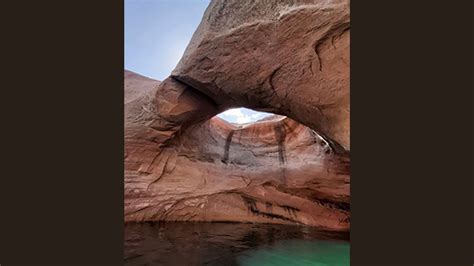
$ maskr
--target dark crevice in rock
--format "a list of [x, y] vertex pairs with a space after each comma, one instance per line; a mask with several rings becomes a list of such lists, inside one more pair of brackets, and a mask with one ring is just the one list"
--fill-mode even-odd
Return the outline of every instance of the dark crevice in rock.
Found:
[[285, 205], [281, 205], [281, 207], [287, 211], [289, 215], [295, 218], [297, 218], [297, 212], [301, 210], [300, 209]]
[[[348, 153], [348, 151], [338, 143], [334, 141], [328, 137], [323, 134], [319, 132], [317, 134], [327, 143], [330, 149], [330, 150], [339, 155], [343, 155]], [[327, 152], [325, 153], [329, 153], [331, 152]]]
[[[306, 199], [311, 201], [324, 207], [329, 209], [333, 209], [344, 212], [350, 212], [350, 203], [345, 199], [338, 200], [329, 198], [318, 192], [313, 189], [307, 188], [291, 188], [275, 184], [270, 182], [263, 183], [264, 186], [269, 186], [273, 187], [279, 191], [284, 193]], [[287, 206], [291, 209], [293, 207]]]
[[318, 60], [318, 68], [321, 73], [322, 70], [322, 62], [321, 58], [319, 54], [319, 48], [320, 44], [319, 44], [317, 45], [316, 45], [314, 49], [316, 56]]
[[[243, 201], [246, 205], [248, 209], [248, 211], [255, 215], [259, 215], [268, 218], [275, 219], [279, 219], [296, 223], [300, 223], [299, 222], [293, 219], [283, 216], [284, 215], [275, 214], [271, 212], [265, 212], [258, 209], [257, 204], [257, 200], [246, 195], [245, 195], [240, 194], [242, 195], [240, 195]], [[296, 216], [296, 211], [300, 211], [298, 209], [288, 206], [280, 206], [285, 209], [290, 213], [291, 213], [291, 216]], [[273, 205], [270, 203], [265, 203], [267, 208]]]
[[273, 80], [276, 74], [282, 67], [282, 65], [279, 66], [273, 70], [268, 79], [268, 80], [270, 87], [271, 91], [273, 92], [272, 96], [276, 94], [276, 90], [274, 86]]
[[345, 211], [350, 211], [350, 204], [348, 203], [330, 200], [328, 199], [318, 199], [316, 198], [312, 200], [323, 206], [327, 208], [335, 209]]

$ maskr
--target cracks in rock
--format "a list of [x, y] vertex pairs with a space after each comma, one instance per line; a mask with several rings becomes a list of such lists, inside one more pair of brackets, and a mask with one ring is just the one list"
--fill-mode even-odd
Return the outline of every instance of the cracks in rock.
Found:
[[160, 156], [164, 149], [160, 149], [156, 154], [148, 166], [146, 171], [145, 172], [149, 173], [150, 171], [150, 167], [155, 163], [156, 159]]
[[[154, 168], [152, 172], [157, 174], [157, 176], [153, 181], [148, 184], [147, 189], [148, 190], [152, 184], [153, 184], [159, 181], [163, 176], [166, 171], [167, 166], [169, 161], [172, 156], [177, 156], [176, 151], [171, 149], [167, 149], [166, 148], [164, 149], [159, 151], [157, 155], [156, 154], [154, 158], [148, 167], [147, 172], [149, 171], [150, 167], [152, 167], [155, 163], [156, 158], [160, 157], [161, 154], [166, 150], [166, 154], [163, 155], [167, 157], [165, 159], [161, 158], [159, 162], [157, 167], [159, 168], [158, 173], [157, 171], [156, 173]], [[172, 152], [169, 155], [168, 152]]]
[[285, 205], [280, 206], [288, 212], [291, 218], [286, 217], [282, 215], [271, 212], [272, 207], [273, 205], [269, 202], [264, 202], [266, 207], [268, 211], [269, 212], [260, 210], [257, 206], [257, 199], [255, 199], [247, 195], [241, 194], [240, 195], [242, 199], [242, 200], [245, 204], [246, 205], [249, 212], [255, 215], [273, 219], [278, 219], [295, 223], [300, 224], [297, 220], [293, 219], [297, 217], [297, 211], [301, 211], [299, 209]]
[[334, 44], [334, 40], [335, 38], [340, 36], [350, 29], [350, 25], [349, 22], [344, 22], [342, 23], [332, 27], [324, 33], [322, 37], [317, 40], [313, 47], [314, 47], [314, 51], [317, 58], [318, 59], [319, 71], [322, 71], [323, 68], [322, 59], [320, 55], [320, 46], [326, 42], [329, 38], [334, 49], [336, 48]]
[[309, 68], [312, 76], [314, 76], [313, 65], [313, 60], [309, 60], [310, 63]]
[[336, 47], [334, 43], [334, 39], [336, 38], [336, 35], [333, 35], [331, 38], [331, 44], [334, 49], [336, 49]]
[[283, 66], [284, 65], [281, 65], [279, 66], [273, 70], [268, 79], [268, 82], [270, 86], [272, 93], [269, 97], [272, 97], [277, 94], [274, 86], [273, 79], [274, 79], [276, 74]]
[[127, 215], [132, 215], [144, 210], [148, 209], [154, 206], [147, 205], [149, 206], [142, 207], [131, 212], [126, 214]]
[[322, 70], [322, 62], [321, 58], [319, 54], [319, 48], [320, 44], [317, 44], [314, 49], [316, 56], [318, 60], [318, 68], [321, 73]]

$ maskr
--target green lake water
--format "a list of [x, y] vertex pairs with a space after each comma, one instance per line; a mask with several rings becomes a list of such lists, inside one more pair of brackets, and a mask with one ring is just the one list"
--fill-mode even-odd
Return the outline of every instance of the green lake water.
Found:
[[259, 248], [244, 255], [239, 257], [239, 265], [248, 266], [276, 266], [299, 265], [303, 266], [310, 265], [316, 266], [337, 265], [349, 265], [349, 244], [345, 243], [328, 241], [308, 240], [301, 240], [297, 239], [295, 240], [281, 241], [270, 247]]

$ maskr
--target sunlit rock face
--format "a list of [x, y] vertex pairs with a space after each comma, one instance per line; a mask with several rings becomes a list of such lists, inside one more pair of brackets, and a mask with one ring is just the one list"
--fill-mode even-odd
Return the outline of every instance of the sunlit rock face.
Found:
[[[349, 7], [346, 1], [248, 1], [227, 0], [211, 2], [182, 59], [170, 77], [161, 82], [153, 81], [135, 74], [125, 73], [125, 95], [136, 95], [125, 101], [125, 221], [218, 221], [301, 224], [332, 230], [347, 231], [350, 225], [349, 190], [350, 183], [349, 170]], [[266, 118], [259, 122], [237, 126], [214, 116], [234, 106], [270, 112], [280, 115]]]

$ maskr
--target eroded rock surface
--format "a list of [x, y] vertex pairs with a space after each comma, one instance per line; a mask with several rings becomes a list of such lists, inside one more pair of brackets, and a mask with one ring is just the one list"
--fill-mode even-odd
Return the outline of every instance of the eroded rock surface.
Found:
[[[173, 79], [168, 79], [152, 88], [141, 86], [124, 88], [139, 91], [141, 96], [125, 104], [125, 221], [219, 221], [300, 224], [315, 226], [330, 230], [348, 231], [349, 226], [349, 163], [347, 155], [335, 153], [324, 139], [311, 129], [287, 117], [276, 117], [245, 126], [238, 127], [214, 116], [220, 110], [208, 97]], [[141, 76], [134, 74], [133, 78], [137, 81]], [[144, 82], [149, 85], [148, 80], [144, 78]]]

